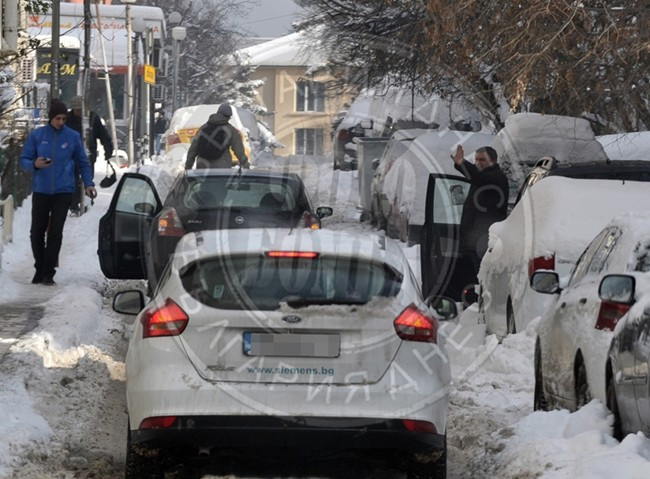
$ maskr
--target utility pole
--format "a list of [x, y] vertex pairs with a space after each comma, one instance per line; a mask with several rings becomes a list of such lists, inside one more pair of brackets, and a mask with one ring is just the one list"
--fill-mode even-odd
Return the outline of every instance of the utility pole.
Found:
[[51, 70], [50, 93], [50, 101], [59, 97], [59, 78], [60, 74], [59, 63], [60, 27], [60, 0], [52, 0], [52, 10], [51, 61]]

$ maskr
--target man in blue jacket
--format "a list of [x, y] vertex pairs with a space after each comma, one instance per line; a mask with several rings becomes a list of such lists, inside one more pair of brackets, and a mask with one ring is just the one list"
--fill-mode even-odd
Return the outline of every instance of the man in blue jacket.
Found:
[[30, 236], [36, 271], [31, 283], [37, 284], [54, 285], [54, 276], [62, 241], [63, 228], [75, 190], [75, 164], [80, 171], [84, 184], [86, 195], [92, 198], [96, 196], [90, 165], [79, 133], [66, 126], [67, 106], [58, 99], [53, 99], [48, 114], [49, 121], [48, 125], [35, 129], [27, 138], [20, 160], [21, 169], [32, 172], [32, 216]]

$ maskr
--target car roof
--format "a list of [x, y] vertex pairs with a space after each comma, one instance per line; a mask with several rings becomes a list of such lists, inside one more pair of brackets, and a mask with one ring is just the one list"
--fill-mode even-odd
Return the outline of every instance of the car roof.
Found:
[[613, 161], [599, 161], [580, 163], [564, 163], [558, 162], [549, 170], [548, 175], [574, 177], [588, 177], [601, 174], [624, 172], [650, 172], [650, 161], [636, 160], [617, 160]]
[[384, 262], [404, 273], [406, 260], [399, 246], [392, 240], [380, 234], [357, 234], [335, 230], [299, 228], [294, 229], [284, 228], [257, 228], [253, 229], [209, 230], [186, 234], [177, 245], [173, 261], [177, 269], [201, 257], [246, 254], [276, 250], [281, 251], [297, 251], [318, 252], [325, 255], [336, 255], [356, 257], [364, 259]]

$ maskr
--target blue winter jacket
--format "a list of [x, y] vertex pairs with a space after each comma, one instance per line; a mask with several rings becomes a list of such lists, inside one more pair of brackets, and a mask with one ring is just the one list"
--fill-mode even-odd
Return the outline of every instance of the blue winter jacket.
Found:
[[[47, 125], [36, 129], [28, 136], [20, 158], [20, 165], [23, 170], [32, 172], [32, 192], [47, 194], [74, 193], [75, 189], [75, 164], [77, 164], [85, 187], [94, 186], [92, 179], [91, 169], [89, 161], [79, 133], [64, 125], [61, 129], [57, 130], [48, 123]], [[39, 157], [49, 158], [54, 161], [51, 166], [38, 169], [34, 168], [34, 162]]]

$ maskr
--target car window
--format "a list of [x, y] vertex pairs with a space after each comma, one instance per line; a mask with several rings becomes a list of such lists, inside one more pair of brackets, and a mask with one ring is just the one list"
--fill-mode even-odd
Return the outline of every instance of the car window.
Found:
[[[144, 179], [135, 177], [126, 177], [120, 190], [115, 209], [116, 212], [124, 212], [144, 216], [150, 216], [157, 205], [157, 201], [150, 185]], [[141, 206], [148, 203], [152, 208], [148, 211]]]
[[614, 248], [621, 234], [620, 228], [611, 228], [603, 239], [599, 247], [596, 251], [588, 269], [588, 274], [599, 274], [603, 269], [607, 260], [607, 259]]
[[399, 292], [403, 277], [396, 271], [381, 263], [346, 257], [276, 258], [260, 255], [221, 257], [193, 263], [180, 272], [183, 287], [192, 297], [209, 306], [221, 309], [243, 309], [274, 310], [279, 308], [282, 300], [302, 306], [312, 304], [364, 304], [376, 296], [393, 297]]
[[181, 200], [185, 206], [191, 209], [238, 208], [256, 208], [261, 207], [270, 208], [282, 211], [294, 211], [297, 207], [297, 200], [294, 185], [285, 181], [270, 181], [266, 178], [205, 177], [200, 179], [194, 178], [188, 184]]
[[464, 201], [469, 191], [470, 186], [469, 182], [463, 180], [450, 178], [436, 178], [434, 187], [433, 210], [433, 222], [437, 224], [449, 224], [458, 225], [460, 223]]
[[587, 273], [592, 260], [603, 240], [609, 234], [609, 229], [605, 229], [598, 234], [582, 254], [575, 266], [568, 285], [571, 286], [580, 281]]

